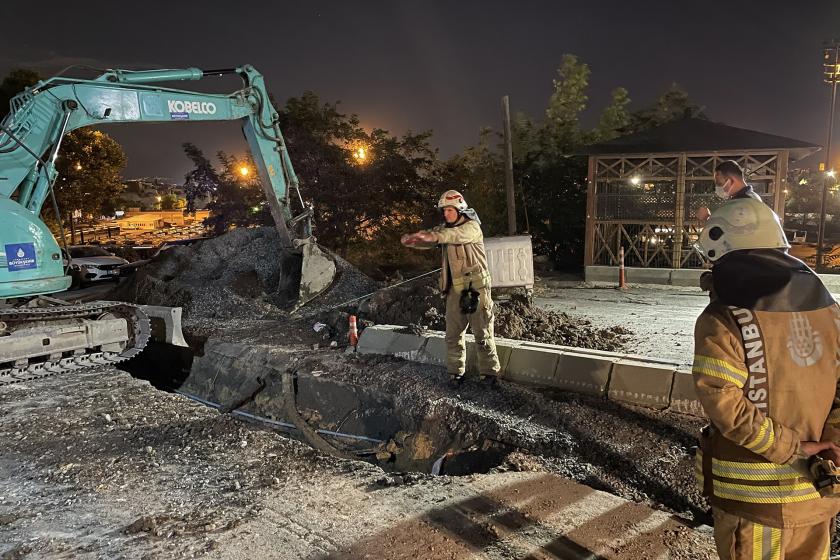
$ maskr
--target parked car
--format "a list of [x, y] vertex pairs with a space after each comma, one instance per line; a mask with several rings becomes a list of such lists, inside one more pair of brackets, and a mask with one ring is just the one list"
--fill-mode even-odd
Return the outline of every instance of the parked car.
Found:
[[69, 266], [74, 285], [81, 286], [91, 283], [106, 280], [118, 281], [121, 267], [129, 263], [125, 259], [116, 256], [100, 247], [90, 245], [68, 246], [70, 255]]
[[145, 247], [133, 247], [139, 254], [145, 257], [120, 267], [121, 275], [126, 276], [134, 273], [136, 270], [157, 258], [166, 251], [178, 246], [188, 246], [203, 240], [208, 239], [208, 237], [198, 237], [194, 238], [175, 240], [165, 242], [155, 248]]

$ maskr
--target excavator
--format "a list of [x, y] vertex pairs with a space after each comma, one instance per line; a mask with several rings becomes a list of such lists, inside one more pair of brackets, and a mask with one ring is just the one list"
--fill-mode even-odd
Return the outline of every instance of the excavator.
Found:
[[[278, 122], [279, 117], [269, 98], [263, 76], [249, 64], [236, 68], [201, 70], [197, 68], [131, 71], [112, 69], [90, 80], [59, 75], [39, 82], [11, 99], [10, 112], [0, 124], [0, 385], [71, 371], [116, 364], [140, 354], [149, 341], [185, 347], [181, 330], [179, 309], [105, 301], [71, 304], [50, 295], [66, 290], [72, 284], [58, 242], [39, 215], [49, 198], [56, 216], [61, 216], [53, 190], [57, 176], [56, 163], [64, 136], [76, 128], [120, 123], [240, 121], [260, 178], [281, 243], [286, 249], [302, 253], [298, 307], [329, 289], [337, 270], [330, 255], [319, 248], [312, 233], [313, 207], [304, 201]], [[199, 80], [224, 75], [239, 75], [244, 85], [230, 94], [209, 94], [160, 86], [164, 83]]]

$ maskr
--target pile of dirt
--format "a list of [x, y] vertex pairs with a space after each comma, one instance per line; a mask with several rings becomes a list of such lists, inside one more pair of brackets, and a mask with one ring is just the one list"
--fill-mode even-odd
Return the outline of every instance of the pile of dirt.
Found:
[[[508, 299], [495, 301], [494, 309], [495, 319], [495, 333], [498, 337], [610, 351], [622, 350], [632, 332], [621, 326], [606, 328], [597, 328], [588, 320], [553, 311], [543, 309], [535, 305], [525, 292], [513, 292]], [[408, 285], [379, 290], [361, 309], [361, 316], [377, 324], [403, 325], [422, 329], [445, 330], [445, 302], [433, 278]]]
[[[182, 307], [187, 319], [244, 319], [251, 320], [275, 318], [287, 311], [296, 303], [300, 280], [301, 256], [297, 253], [283, 249], [276, 230], [270, 227], [236, 229], [221, 236], [189, 246], [177, 246], [162, 252], [150, 263], [138, 269], [134, 276], [118, 288], [110, 297], [121, 300], [144, 304]], [[336, 261], [337, 275], [332, 287], [305, 308], [307, 312], [318, 312], [330, 306], [373, 291], [381, 286], [338, 257], [332, 254]]]

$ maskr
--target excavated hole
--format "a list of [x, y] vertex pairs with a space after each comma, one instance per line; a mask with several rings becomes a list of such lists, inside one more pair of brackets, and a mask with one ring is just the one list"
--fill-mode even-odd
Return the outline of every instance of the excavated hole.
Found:
[[[358, 388], [322, 377], [300, 376], [295, 385], [299, 395], [298, 408], [302, 417], [312, 426], [331, 432], [322, 436], [337, 448], [362, 460], [378, 465], [387, 472], [396, 475], [411, 473], [456, 476], [487, 473], [495, 469], [508, 470], [515, 468], [506, 463], [510, 454], [518, 451], [515, 447], [469, 432], [467, 427], [459, 431], [452, 431], [434, 418], [416, 418], [399, 410], [389, 397], [367, 388]], [[276, 422], [288, 423], [284, 417], [259, 398], [259, 385], [252, 383], [238, 386], [232, 401], [221, 402], [219, 395], [197, 394], [189, 388], [195, 374], [193, 360], [203, 355], [206, 338], [186, 336], [190, 348], [179, 348], [150, 342], [148, 348], [136, 358], [120, 365], [121, 369], [163, 391], [172, 392], [178, 390], [215, 404], [244, 420], [272, 428], [297, 438], [306, 440], [292, 425], [277, 426]], [[335, 435], [335, 433], [365, 437], [355, 440]], [[269, 374], [268, 383], [279, 385], [277, 378]], [[337, 414], [352, 407], [351, 402], [356, 404], [349, 413]], [[224, 383], [231, 380], [216, 378], [216, 383]], [[233, 402], [235, 410], [228, 410]]]

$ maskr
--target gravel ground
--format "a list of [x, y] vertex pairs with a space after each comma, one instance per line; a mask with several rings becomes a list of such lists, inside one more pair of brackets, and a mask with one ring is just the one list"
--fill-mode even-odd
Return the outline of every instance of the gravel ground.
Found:
[[298, 442], [153, 388], [113, 369], [98, 373], [82, 373], [0, 388], [0, 439], [6, 444], [0, 463], [0, 557], [5, 558], [329, 558], [522, 558], [583, 558], [595, 553], [604, 558], [713, 558], [709, 535], [689, 529], [675, 518], [556, 477], [551, 472], [506, 472], [460, 477], [418, 475], [408, 483], [383, 485], [383, 471], [371, 464], [325, 457]]

